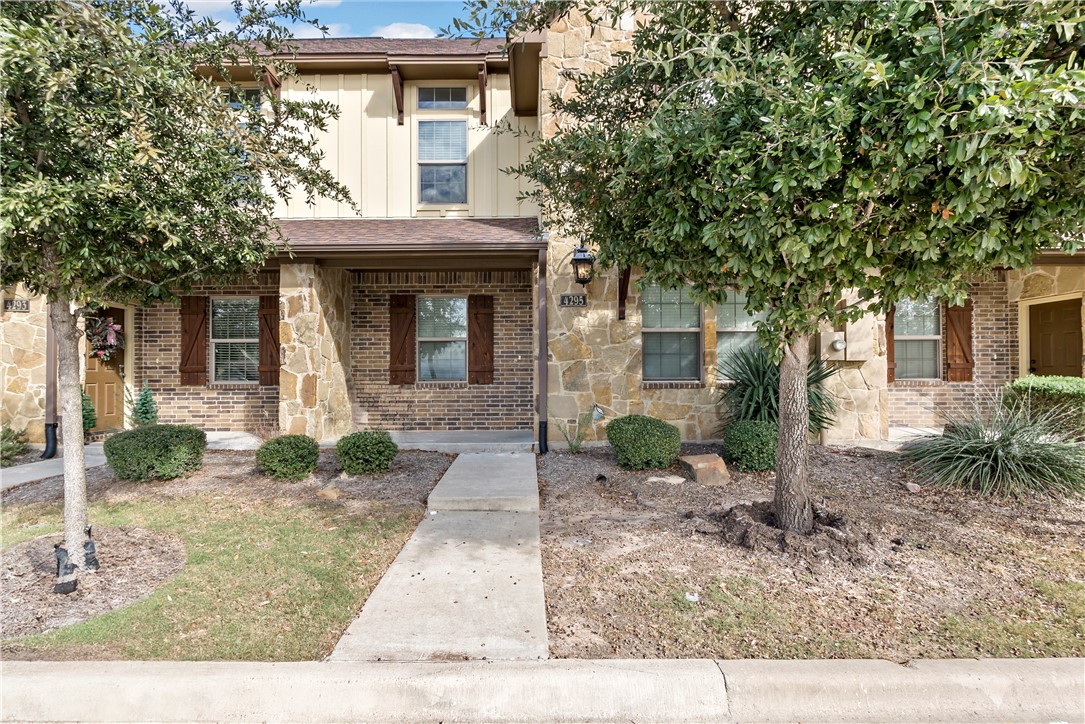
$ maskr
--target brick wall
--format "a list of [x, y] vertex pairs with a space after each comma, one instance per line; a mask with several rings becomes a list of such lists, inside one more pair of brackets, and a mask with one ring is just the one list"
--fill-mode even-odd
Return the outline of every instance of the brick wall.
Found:
[[[181, 347], [181, 328], [178, 304], [161, 304], [137, 309], [135, 317], [136, 337], [138, 344], [135, 357], [136, 372], [135, 385], [138, 390], [145, 380], [154, 391], [159, 413], [159, 421], [163, 423], [195, 425], [206, 431], [251, 431], [262, 425], [278, 426], [279, 390], [277, 386], [268, 386], [212, 383], [206, 386], [181, 386], [179, 370]], [[225, 289], [210, 287], [196, 287], [190, 294], [213, 296], [255, 296], [279, 293], [278, 271], [261, 273], [246, 283]], [[208, 348], [209, 378], [210, 374], [210, 348]], [[207, 332], [209, 341], [210, 328], [208, 324]]]
[[1018, 351], [1017, 308], [1009, 303], [1007, 283], [993, 280], [973, 283], [971, 291], [974, 306], [973, 317], [973, 351], [975, 365], [972, 382], [959, 383], [901, 380], [889, 384], [890, 426], [939, 427], [944, 423], [938, 413], [939, 409], [971, 409], [974, 403], [981, 403], [1002, 384], [1016, 378]]
[[[532, 275], [526, 271], [507, 272], [358, 272], [353, 274], [351, 355], [355, 389], [354, 423], [360, 427], [378, 427], [394, 430], [518, 430], [534, 428], [534, 333]], [[453, 295], [486, 294], [494, 296], [494, 382], [489, 385], [469, 385], [465, 382], [389, 385], [389, 294], [446, 294]]]

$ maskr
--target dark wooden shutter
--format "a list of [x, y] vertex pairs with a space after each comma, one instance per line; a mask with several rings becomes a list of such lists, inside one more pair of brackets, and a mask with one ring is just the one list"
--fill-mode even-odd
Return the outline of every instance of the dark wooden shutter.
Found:
[[259, 297], [259, 384], [265, 386], [278, 386], [280, 369], [279, 306], [279, 295], [266, 295]]
[[895, 371], [896, 367], [895, 358], [895, 343], [894, 339], [895, 331], [894, 327], [895, 323], [895, 305], [886, 312], [885, 321], [886, 354], [887, 360], [887, 381], [891, 382], [895, 381]]
[[468, 300], [468, 383], [473, 384], [492, 384], [494, 373], [494, 301], [492, 295], [469, 295]]
[[973, 381], [974, 362], [972, 338], [973, 316], [973, 304], [971, 299], [967, 299], [963, 306], [946, 306], [945, 312], [946, 328], [945, 334], [947, 366], [945, 380], [952, 382], [969, 382]]
[[389, 297], [390, 357], [389, 366], [389, 383], [395, 385], [413, 384], [416, 379], [416, 298], [412, 295], [398, 295], [394, 294]]
[[186, 296], [181, 298], [181, 355], [179, 368], [181, 385], [205, 385], [207, 381], [207, 308], [208, 298], [204, 296]]

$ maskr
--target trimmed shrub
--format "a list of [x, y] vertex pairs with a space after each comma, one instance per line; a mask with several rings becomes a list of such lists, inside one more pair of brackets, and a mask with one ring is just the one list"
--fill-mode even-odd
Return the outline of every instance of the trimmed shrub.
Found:
[[149, 425], [113, 435], [105, 441], [104, 450], [108, 464], [119, 479], [143, 482], [153, 479], [168, 480], [189, 474], [201, 468], [207, 444], [206, 434], [201, 430], [192, 426], [172, 425]]
[[375, 474], [388, 472], [391, 468], [394, 459], [398, 453], [398, 446], [393, 442], [389, 433], [383, 430], [372, 430], [353, 433], [343, 437], [337, 442], [336, 449], [338, 460], [344, 471], [349, 475]]
[[300, 481], [307, 477], [315, 470], [319, 452], [319, 445], [313, 438], [303, 435], [284, 435], [270, 439], [261, 445], [256, 454], [256, 462], [266, 475], [278, 479], [293, 481]]
[[675, 464], [679, 456], [681, 440], [678, 428], [661, 420], [641, 415], [628, 415], [615, 419], [606, 425], [605, 430], [609, 442], [617, 458], [618, 465], [625, 469], [636, 470], [668, 468]]
[[[743, 347], [719, 362], [718, 369], [721, 380], [729, 381], [720, 394], [716, 405], [720, 407], [721, 431], [725, 431], [729, 423], [742, 420], [751, 420], [778, 423], [780, 368], [761, 347]], [[836, 401], [824, 387], [824, 382], [836, 373], [836, 369], [814, 355], [808, 363], [807, 378], [809, 417], [809, 431], [814, 432], [827, 429], [833, 424], [836, 412]]]
[[968, 489], [986, 495], [1021, 498], [1033, 493], [1051, 496], [1078, 495], [1085, 493], [1085, 446], [1073, 440], [1073, 423], [1080, 411], [1064, 407], [1036, 411], [1027, 404], [1011, 397], [1003, 397], [1001, 404], [988, 405], [986, 412], [978, 410], [968, 414], [943, 414], [946, 419], [946, 433], [921, 437], [906, 444], [901, 455], [927, 484]]
[[154, 399], [152, 390], [145, 380], [140, 391], [131, 405], [132, 412], [131, 417], [133, 423], [136, 427], [154, 424], [158, 423], [158, 414], [157, 405]]
[[81, 395], [82, 417], [84, 434], [88, 432], [97, 425], [96, 411], [91, 398], [83, 389]]
[[13, 463], [14, 458], [27, 452], [29, 448], [27, 440], [27, 434], [25, 430], [17, 431], [4, 423], [0, 428], [0, 467], [5, 467], [9, 466]]
[[1036, 415], [1048, 410], [1061, 409], [1060, 416], [1068, 426], [1065, 431], [1079, 439], [1085, 438], [1085, 378], [1061, 376], [1039, 376], [1029, 375], [1009, 383], [1004, 387], [1003, 404], [1025, 404], [1032, 414]]
[[724, 458], [742, 472], [757, 472], [775, 469], [778, 437], [778, 425], [774, 422], [751, 420], [738, 420], [729, 424], [724, 431]]

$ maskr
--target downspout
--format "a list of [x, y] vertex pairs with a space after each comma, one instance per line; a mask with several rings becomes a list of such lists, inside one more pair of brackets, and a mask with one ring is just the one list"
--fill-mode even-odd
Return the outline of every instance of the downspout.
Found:
[[546, 249], [539, 249], [537, 281], [538, 295], [537, 307], [538, 311], [539, 338], [538, 343], [538, 379], [539, 401], [538, 405], [539, 417], [539, 444], [538, 449], [540, 454], [548, 454], [547, 438], [548, 402], [548, 344], [547, 299], [548, 295], [546, 278], [547, 256]]
[[44, 431], [45, 439], [45, 449], [41, 455], [41, 459], [50, 459], [55, 457], [57, 449], [57, 351], [55, 338], [51, 320], [49, 316], [47, 306], [46, 321], [46, 374], [45, 419]]

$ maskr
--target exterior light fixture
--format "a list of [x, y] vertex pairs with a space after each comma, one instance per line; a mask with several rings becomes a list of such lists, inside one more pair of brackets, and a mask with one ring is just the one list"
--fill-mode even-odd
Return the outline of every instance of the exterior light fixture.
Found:
[[842, 352], [846, 348], [846, 344], [845, 340], [841, 339], [836, 339], [830, 345], [832, 350], [836, 352]]
[[604, 419], [604, 412], [601, 407], [597, 403], [593, 403], [592, 408], [592, 417], [593, 421], [598, 421]]
[[572, 263], [574, 278], [577, 284], [585, 285], [591, 281], [593, 274], [593, 265], [595, 258], [585, 247], [581, 245], [574, 252], [572, 258]]

